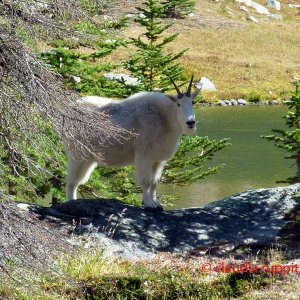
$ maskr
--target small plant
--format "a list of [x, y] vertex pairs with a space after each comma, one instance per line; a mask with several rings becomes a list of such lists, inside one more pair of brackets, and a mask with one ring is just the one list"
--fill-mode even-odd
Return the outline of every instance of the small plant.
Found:
[[251, 92], [245, 96], [245, 99], [252, 103], [258, 103], [262, 101], [262, 95], [255, 91], [253, 91]]
[[165, 1], [161, 3], [164, 5], [164, 13], [165, 17], [174, 18], [183, 18], [194, 11], [195, 7], [195, 1], [187, 0], [173, 0], [169, 1]]
[[174, 81], [182, 79], [183, 67], [175, 61], [183, 55], [187, 51], [185, 50], [175, 54], [169, 53], [165, 54], [165, 46], [175, 40], [178, 34], [174, 34], [169, 36], [165, 36], [165, 31], [173, 25], [171, 24], [163, 25], [161, 19], [164, 15], [165, 6], [158, 0], [149, 0], [143, 3], [144, 6], [136, 8], [141, 12], [139, 16], [135, 21], [141, 25], [145, 30], [146, 32], [136, 38], [131, 38], [131, 42], [137, 49], [136, 53], [130, 56], [128, 60], [123, 63], [124, 68], [130, 72], [132, 76], [137, 77], [140, 82], [140, 90], [147, 91], [152, 91], [158, 89], [164, 91], [169, 89], [170, 81], [170, 76]]
[[276, 147], [286, 150], [289, 154], [284, 157], [288, 159], [292, 159], [296, 161], [297, 171], [297, 176], [291, 180], [300, 183], [300, 81], [295, 84], [295, 91], [292, 95], [290, 99], [291, 100], [284, 104], [287, 105], [289, 109], [288, 113], [284, 117], [286, 125], [290, 128], [290, 130], [272, 129], [275, 135], [266, 135], [260, 136], [270, 141], [274, 141]]

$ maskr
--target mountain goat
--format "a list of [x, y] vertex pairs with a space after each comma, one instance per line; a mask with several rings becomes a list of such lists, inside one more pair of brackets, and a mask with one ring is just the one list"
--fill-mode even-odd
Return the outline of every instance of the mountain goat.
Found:
[[195, 133], [196, 129], [195, 111], [193, 107], [194, 99], [200, 91], [198, 87], [193, 93], [191, 92], [193, 81], [192, 76], [187, 92], [182, 93], [172, 80], [178, 95], [166, 95], [162, 93], [150, 92], [142, 92], [134, 95], [124, 100], [116, 101], [110, 99], [93, 96], [85, 97], [81, 99], [80, 104], [87, 105], [100, 112], [105, 113], [112, 123], [130, 132], [134, 132], [134, 137], [122, 142], [114, 138], [107, 140], [106, 144], [96, 146], [101, 147], [100, 151], [103, 158], [100, 163], [91, 153], [87, 158], [78, 153], [78, 149], [68, 149], [67, 200], [75, 200], [77, 197], [77, 189], [79, 185], [85, 184], [88, 180], [92, 172], [98, 163], [108, 167], [118, 167], [126, 165], [134, 164], [136, 168], [136, 181], [142, 187], [143, 195], [143, 203], [145, 207], [151, 210], [162, 210], [162, 206], [156, 196], [156, 189], [157, 183], [161, 176], [165, 164], [167, 160], [171, 159], [177, 150], [180, 140], [183, 134], [190, 135]]

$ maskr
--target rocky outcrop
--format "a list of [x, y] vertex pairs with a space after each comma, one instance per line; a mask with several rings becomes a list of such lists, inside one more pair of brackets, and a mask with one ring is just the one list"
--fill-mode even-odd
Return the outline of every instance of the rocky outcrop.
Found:
[[268, 10], [268, 9], [261, 5], [251, 0], [236, 0], [236, 2], [244, 4], [247, 6], [252, 8], [256, 10], [256, 12], [260, 14], [264, 14], [266, 15], [270, 14]]
[[110, 253], [132, 259], [145, 258], [154, 255], [156, 251], [185, 252], [201, 247], [209, 247], [224, 243], [229, 243], [233, 245], [246, 245], [250, 244], [269, 245], [278, 238], [281, 230], [286, 226], [287, 222], [284, 217], [298, 205], [296, 196], [300, 189], [300, 185], [293, 185], [288, 187], [254, 190], [245, 192], [210, 204], [201, 208], [191, 208], [160, 212], [149, 212], [142, 208], [126, 204], [116, 200], [82, 200], [72, 201], [59, 205], [55, 210], [35, 207], [35, 213], [42, 215], [45, 220], [50, 216], [63, 220], [64, 227], [69, 223], [72, 234], [93, 239], [97, 244], [105, 249]]

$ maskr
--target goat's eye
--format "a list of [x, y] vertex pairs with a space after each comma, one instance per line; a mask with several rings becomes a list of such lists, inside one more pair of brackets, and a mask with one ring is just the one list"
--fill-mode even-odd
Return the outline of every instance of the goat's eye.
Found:
[[177, 103], [177, 106], [180, 107], [180, 103]]

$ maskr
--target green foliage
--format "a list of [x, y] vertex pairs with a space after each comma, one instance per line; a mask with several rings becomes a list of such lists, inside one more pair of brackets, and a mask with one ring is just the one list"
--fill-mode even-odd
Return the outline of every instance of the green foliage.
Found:
[[175, 61], [183, 55], [187, 51], [185, 50], [175, 54], [171, 53], [165, 54], [164, 50], [165, 46], [175, 40], [178, 34], [174, 34], [169, 36], [165, 36], [165, 32], [172, 24], [163, 25], [160, 18], [164, 15], [165, 6], [161, 4], [159, 0], [149, 0], [143, 3], [144, 6], [136, 8], [141, 12], [139, 16], [135, 21], [143, 27], [147, 31], [137, 38], [131, 38], [131, 42], [137, 49], [135, 54], [131, 55], [129, 59], [123, 63], [123, 67], [131, 73], [131, 75], [138, 78], [140, 82], [140, 90], [151, 91], [158, 88], [162, 91], [168, 90], [170, 81], [169, 78], [172, 77], [174, 81], [182, 78], [183, 71], [183, 67]]
[[193, 12], [195, 8], [195, 1], [187, 0], [172, 0], [168, 1], [161, 2], [164, 6], [164, 15], [165, 17], [174, 18], [183, 18], [187, 16], [188, 14]]
[[176, 154], [170, 162], [166, 165], [162, 179], [162, 181], [168, 183], [185, 184], [189, 184], [195, 182], [219, 171], [222, 166], [223, 165], [219, 165], [214, 167], [209, 167], [204, 171], [204, 162], [212, 159], [213, 155], [217, 152], [221, 150], [229, 145], [229, 139], [224, 139], [219, 141], [211, 140], [207, 137], [201, 137], [197, 136], [193, 137], [189, 137], [185, 136], [182, 139], [178, 150]]
[[66, 48], [57, 48], [40, 54], [41, 58], [52, 67], [55, 72], [57, 72], [63, 76], [65, 83], [70, 89], [74, 89], [84, 95], [100, 95], [114, 97], [122, 97], [127, 96], [131, 93], [136, 91], [134, 86], [128, 86], [122, 82], [111, 81], [104, 78], [103, 73], [111, 71], [120, 65], [112, 63], [99, 63], [99, 60], [109, 55], [118, 47], [125, 44], [123, 41], [114, 41], [116, 42], [98, 44], [99, 50], [95, 51], [90, 54], [80, 54], [73, 50]]
[[[182, 266], [182, 260], [173, 257], [151, 262], [132, 262], [109, 259], [103, 253], [96, 250], [89, 250], [78, 254], [74, 257], [65, 255], [55, 264], [59, 266], [59, 271], [42, 274], [33, 280], [32, 285], [23, 285], [28, 288], [11, 289], [14, 286], [0, 287], [0, 294], [12, 296], [18, 295], [17, 299], [142, 299], [192, 299], [205, 300], [228, 299], [248, 299], [247, 294], [271, 285], [274, 279], [270, 273], [234, 273], [207, 275], [201, 271], [201, 260], [188, 260], [186, 264]], [[30, 290], [30, 286], [35, 287]]]
[[[65, 84], [69, 88], [77, 91], [83, 95], [98, 95], [121, 98], [129, 95], [138, 91], [137, 87], [127, 85], [122, 81], [114, 81], [108, 80], [103, 76], [105, 72], [109, 72], [121, 66], [121, 63], [103, 62], [103, 59], [111, 55], [115, 50], [121, 46], [126, 46], [127, 42], [124, 39], [112, 38], [112, 33], [116, 34], [120, 30], [128, 25], [128, 19], [125, 18], [120, 20], [107, 20], [100, 23], [92, 23], [86, 20], [81, 21], [73, 24], [73, 29], [82, 34], [76, 39], [73, 38], [60, 40], [60, 39], [50, 41], [55, 48], [46, 52], [40, 53], [40, 57], [46, 64], [50, 65], [54, 72], [58, 73], [63, 76]], [[81, 50], [80, 46], [89, 48], [88, 54]]]
[[289, 102], [285, 103], [288, 107], [290, 109], [285, 117], [286, 124], [291, 130], [273, 129], [271, 130], [276, 134], [272, 135], [263, 136], [261, 137], [270, 141], [274, 141], [276, 147], [281, 148], [287, 151], [288, 153], [284, 158], [291, 159], [295, 159], [297, 163], [297, 182], [300, 182], [300, 82], [295, 84], [296, 88], [291, 97]]
[[90, 16], [91, 17], [96, 15], [104, 11], [109, 8], [110, 4], [111, 4], [112, 0], [100, 0], [102, 1], [96, 0], [79, 0], [78, 3]]
[[[42, 136], [47, 136], [47, 140], [44, 140], [44, 148], [36, 148], [34, 143], [30, 144], [28, 140], [21, 140], [17, 130], [11, 123], [11, 128], [6, 128], [4, 124], [0, 122], [1, 132], [7, 135], [0, 135], [0, 163], [1, 169], [0, 186], [4, 187], [4, 193], [14, 197], [17, 200], [21, 200], [36, 201], [43, 198], [48, 195], [52, 195], [54, 201], [61, 201], [65, 198], [64, 191], [64, 179], [66, 175], [65, 168], [66, 170], [65, 158], [62, 145], [57, 135], [52, 128], [51, 124], [39, 121], [39, 131], [36, 135], [32, 135], [32, 139], [38, 139]], [[16, 146], [23, 148], [23, 153], [19, 153]]]
[[245, 99], [249, 101], [250, 102], [257, 103], [261, 102], [263, 98], [262, 99], [262, 95], [255, 91], [253, 91], [251, 92], [245, 96]]

